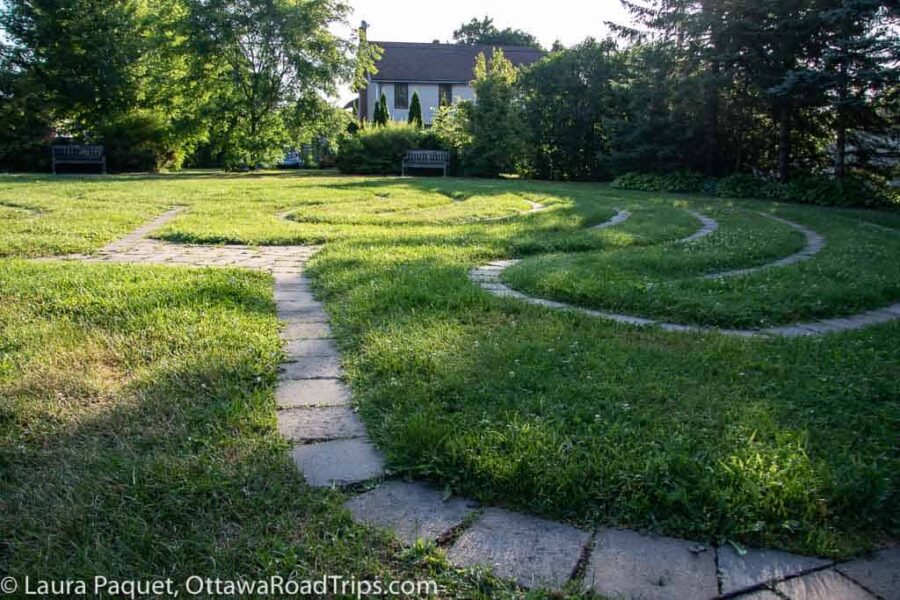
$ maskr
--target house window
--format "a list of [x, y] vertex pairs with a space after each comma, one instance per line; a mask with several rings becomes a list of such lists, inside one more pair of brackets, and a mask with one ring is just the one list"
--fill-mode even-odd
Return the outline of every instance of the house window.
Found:
[[452, 105], [453, 101], [452, 90], [452, 84], [439, 84], [439, 105], [443, 107]]
[[402, 83], [396, 83], [394, 86], [394, 109], [409, 109], [409, 95], [408, 84]]

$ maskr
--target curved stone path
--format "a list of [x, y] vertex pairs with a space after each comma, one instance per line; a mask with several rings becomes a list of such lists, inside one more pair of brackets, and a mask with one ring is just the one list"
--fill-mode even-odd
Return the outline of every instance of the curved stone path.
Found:
[[144, 239], [153, 230], [178, 215], [178, 210], [169, 212], [95, 255], [63, 258], [97, 261], [263, 269], [273, 274], [278, 315], [282, 321], [286, 355], [276, 393], [278, 430], [293, 445], [292, 458], [310, 486], [327, 487], [378, 484], [366, 492], [349, 498], [345, 506], [359, 523], [392, 531], [407, 546], [422, 538], [445, 546], [450, 562], [459, 567], [485, 566], [523, 587], [558, 590], [572, 582], [583, 591], [618, 598], [660, 598], [709, 599], [721, 597], [806, 599], [811, 598], [890, 598], [900, 587], [900, 547], [887, 548], [867, 557], [841, 563], [771, 550], [751, 549], [740, 555], [730, 546], [716, 546], [618, 529], [587, 530], [454, 497], [423, 484], [396, 480], [384, 481], [385, 459], [368, 439], [364, 426], [351, 407], [351, 396], [323, 306], [313, 297], [302, 269], [318, 247], [187, 246]]
[[702, 222], [702, 228], [692, 235], [680, 240], [676, 243], [691, 243], [699, 240], [713, 233], [718, 230], [719, 226], [718, 222], [707, 216], [695, 211], [687, 211]]
[[[520, 263], [522, 259], [510, 259], [491, 262], [470, 271], [469, 278], [487, 292], [498, 297], [513, 298], [527, 303], [552, 309], [570, 311], [594, 317], [634, 326], [655, 326], [665, 331], [689, 333], [718, 333], [723, 335], [741, 337], [797, 337], [814, 336], [849, 331], [900, 319], [900, 303], [850, 316], [809, 322], [802, 322], [762, 329], [731, 329], [669, 322], [632, 315], [591, 309], [567, 303], [538, 298], [512, 289], [501, 281], [503, 271]], [[742, 275], [779, 266], [785, 266], [807, 260], [819, 252], [824, 247], [825, 241], [821, 235], [801, 225], [770, 215], [763, 215], [796, 228], [806, 234], [808, 244], [802, 252], [769, 264], [758, 267], [704, 276], [708, 279]], [[699, 239], [714, 232], [719, 226], [715, 221], [698, 213], [691, 212], [703, 222], [703, 229], [677, 243], [685, 243]], [[626, 220], [620, 210], [616, 217], [591, 229], [611, 227]]]
[[530, 209], [526, 211], [513, 213], [508, 215], [504, 215], [497, 217], [491, 217], [467, 222], [469, 223], [484, 223], [509, 220], [520, 217], [544, 211], [548, 209], [546, 205], [523, 198], [522, 200], [530, 205]]
[[806, 245], [801, 251], [790, 256], [760, 266], [733, 270], [705, 275], [704, 279], [717, 279], [744, 276], [770, 269], [787, 266], [810, 260], [820, 253], [825, 246], [825, 238], [816, 232], [800, 224], [772, 215], [764, 213], [758, 213], [764, 217], [783, 224], [803, 233], [806, 238]]
[[593, 230], [600, 230], [609, 228], [620, 224], [631, 218], [632, 214], [629, 212], [624, 210], [616, 209], [617, 213], [615, 216], [608, 220], [592, 227]]

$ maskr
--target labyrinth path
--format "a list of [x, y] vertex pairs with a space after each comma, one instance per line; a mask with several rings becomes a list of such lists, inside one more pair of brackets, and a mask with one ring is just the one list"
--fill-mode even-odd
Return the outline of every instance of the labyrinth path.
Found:
[[[635, 315], [591, 309], [567, 303], [538, 298], [516, 290], [503, 283], [501, 278], [504, 271], [521, 263], [522, 259], [497, 260], [471, 270], [469, 276], [472, 281], [491, 294], [499, 297], [516, 299], [531, 304], [557, 310], [571, 311], [594, 317], [634, 326], [655, 326], [668, 332], [701, 333], [717, 332], [724, 335], [744, 337], [789, 337], [814, 336], [853, 330], [900, 319], [900, 303], [850, 316], [809, 322], [802, 322], [761, 329], [731, 329], [670, 322]], [[799, 231], [806, 237], [806, 245], [800, 252], [764, 265], [704, 275], [702, 279], [720, 279], [743, 276], [771, 269], [792, 265], [812, 259], [825, 247], [825, 237], [804, 226], [772, 215], [762, 215]], [[695, 242], [715, 232], [718, 228], [718, 222], [695, 211], [688, 211], [700, 220], [702, 227], [689, 237], [676, 241], [677, 245]], [[626, 211], [619, 210], [613, 218], [590, 229], [607, 229], [625, 222], [631, 215]]]
[[[740, 554], [731, 545], [716, 546], [619, 529], [587, 530], [454, 497], [446, 498], [443, 492], [419, 483], [396, 480], [384, 481], [385, 459], [369, 440], [363, 424], [356, 415], [326, 313], [312, 294], [302, 270], [319, 248], [300, 246], [273, 246], [269, 247], [181, 245], [147, 239], [149, 234], [184, 211], [176, 208], [95, 254], [66, 258], [94, 262], [258, 269], [270, 272], [275, 280], [275, 297], [287, 358], [283, 364], [276, 393], [278, 430], [293, 445], [292, 458], [311, 487], [350, 487], [348, 491], [365, 490], [345, 503], [357, 522], [393, 531], [401, 543], [411, 544], [421, 537], [446, 547], [448, 559], [459, 567], [485, 566], [525, 588], [547, 588], [557, 590], [575, 580], [576, 587], [605, 596], [632, 598], [714, 598], [722, 596], [749, 598], [809, 598], [814, 597], [875, 599], [896, 593], [896, 573], [900, 571], [900, 547], [889, 548], [864, 558], [841, 563], [772, 550], [750, 549]], [[638, 325], [657, 324], [665, 329], [692, 330], [696, 328], [582, 309], [525, 296], [499, 283], [500, 272], [517, 261], [500, 261], [472, 271], [472, 278], [487, 291], [554, 308], [573, 310]], [[703, 225], [686, 243], [714, 232], [718, 224], [697, 214]], [[900, 317], [897, 306], [885, 315], [876, 311], [866, 321]], [[600, 228], [624, 222], [630, 215], [623, 211]], [[806, 335], [819, 332], [797, 325]], [[533, 204], [531, 213], [545, 209]], [[756, 336], [760, 332], [732, 332]]]

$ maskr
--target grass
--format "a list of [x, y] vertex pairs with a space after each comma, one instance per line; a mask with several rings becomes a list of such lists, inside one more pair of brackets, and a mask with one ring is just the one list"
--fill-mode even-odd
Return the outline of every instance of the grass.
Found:
[[[11, 530], [0, 553], [3, 571], [20, 572], [47, 565], [69, 575], [101, 568], [158, 573], [201, 571], [255, 575], [274, 572], [436, 573], [458, 597], [515, 593], [488, 579], [447, 569], [434, 549], [409, 557], [379, 535], [353, 525], [339, 507], [342, 493], [307, 490], [289, 465], [274, 427], [274, 376], [279, 354], [269, 279], [248, 272], [22, 262], [21, 257], [90, 251], [178, 203], [188, 210], [157, 235], [178, 242], [271, 244], [327, 243], [309, 269], [335, 327], [357, 406], [393, 469], [489, 502], [583, 525], [622, 525], [708, 541], [733, 541], [843, 557], [899, 535], [900, 323], [815, 339], [749, 340], [638, 329], [492, 297], [469, 282], [466, 271], [489, 260], [514, 256], [528, 258], [508, 276], [515, 287], [585, 305], [704, 323], [750, 325], [853, 312], [898, 300], [897, 235], [862, 222], [900, 231], [899, 215], [617, 191], [602, 185], [457, 180], [184, 174], [170, 177], [82, 179], [0, 177], [4, 227], [0, 233], [0, 394], [4, 399], [0, 422], [0, 507]], [[700, 273], [761, 264], [799, 250], [805, 241], [795, 231], [757, 215], [765, 210], [812, 227], [829, 241], [823, 253], [808, 263], [715, 285], [695, 279]], [[700, 227], [684, 209], [702, 210], [722, 223], [720, 231], [692, 247], [672, 244]], [[488, 220], [530, 208], [525, 199], [548, 205], [548, 211], [507, 220]], [[590, 231], [623, 208], [634, 215], [616, 228]], [[69, 232], [65, 215], [78, 209], [89, 215]], [[55, 230], [54, 236], [27, 236], [28, 230]]]
[[854, 215], [819, 212], [783, 206], [770, 208], [770, 213], [802, 223], [825, 236], [828, 242], [818, 259], [786, 268], [766, 270], [745, 276], [708, 280], [701, 276], [732, 269], [759, 266], [800, 251], [806, 243], [802, 233], [743, 208], [725, 209], [705, 206], [705, 213], [721, 222], [720, 230], [694, 244], [660, 244], [638, 250], [627, 248], [617, 250], [543, 255], [530, 258], [503, 275], [512, 286], [535, 295], [591, 307], [685, 323], [740, 328], [757, 328], [857, 313], [888, 305], [900, 298], [900, 272], [895, 261], [900, 254], [900, 236], [889, 231], [868, 227]]
[[514, 589], [489, 577], [454, 572], [434, 548], [422, 547], [404, 552], [383, 536], [354, 525], [340, 506], [345, 497], [337, 492], [312, 490], [302, 484], [275, 429], [273, 389], [281, 353], [269, 276], [239, 270], [203, 270], [53, 263], [41, 264], [10, 260], [0, 263], [0, 327], [4, 333], [0, 357], [0, 519], [3, 523], [0, 563], [5, 574], [53, 579], [92, 578], [171, 578], [180, 583], [191, 576], [255, 579], [275, 575], [314, 579], [327, 575], [388, 580], [429, 578], [462, 597], [513, 597]]

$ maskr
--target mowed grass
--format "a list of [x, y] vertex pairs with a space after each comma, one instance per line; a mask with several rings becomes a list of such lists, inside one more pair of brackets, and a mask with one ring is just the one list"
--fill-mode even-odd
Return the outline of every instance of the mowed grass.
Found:
[[[487, 261], [512, 256], [529, 258], [520, 267], [541, 294], [588, 305], [723, 324], [777, 323], [797, 316], [840, 315], [897, 301], [898, 214], [846, 211], [618, 191], [602, 185], [460, 180], [280, 176], [226, 177], [187, 174], [167, 178], [62, 180], [86, 197], [141, 198], [146, 220], [177, 204], [188, 210], [156, 235], [171, 241], [203, 243], [326, 243], [309, 270], [334, 324], [358, 408], [394, 470], [493, 503], [583, 525], [622, 525], [707, 541], [759, 544], [842, 557], [900, 535], [900, 453], [897, 442], [900, 425], [900, 325], [895, 323], [813, 340], [749, 340], [638, 329], [492, 297], [468, 281], [466, 271]], [[153, 291], [131, 283], [109, 301], [106, 281], [120, 273], [144, 274], [144, 269], [103, 267], [84, 280], [101, 288], [93, 310], [121, 326], [120, 343], [147, 363], [124, 371], [136, 377], [170, 364], [184, 330], [190, 330], [191, 355], [209, 379], [185, 379], [180, 394], [168, 394], [165, 424], [180, 405], [201, 401], [189, 422], [199, 432], [144, 441], [144, 433], [105, 434], [91, 429], [71, 444], [73, 458], [82, 444], [111, 443], [101, 454], [113, 464], [133, 444], [137, 461], [160, 442], [169, 460], [204, 463], [197, 452], [218, 466], [225, 446], [263, 444], [267, 452], [247, 452], [246, 476], [280, 490], [272, 502], [242, 491], [246, 481], [213, 468], [206, 491], [219, 502], [238, 503], [246, 512], [198, 511], [147, 537], [175, 542], [197, 521], [197, 555], [218, 544], [211, 521], [256, 524], [280, 550], [262, 557], [247, 550], [256, 537], [229, 555], [248, 572], [275, 568], [269, 557], [308, 551], [323, 565], [356, 563], [372, 535], [349, 524], [333, 494], [306, 491], [286, 460], [274, 428], [273, 379], [278, 345], [266, 277], [235, 272], [191, 274], [208, 281], [231, 281], [208, 299], [232, 307], [247, 285], [261, 292], [238, 303], [247, 320], [221, 332], [212, 317], [200, 336], [185, 317], [159, 318], [149, 327], [133, 327], [122, 314], [128, 306], [146, 306]], [[17, 395], [2, 439], [11, 468], [42, 456], [42, 446], [18, 442], [30, 397], [21, 382], [57, 353], [29, 334], [3, 348], [4, 387]], [[712, 295], [695, 276], [720, 269], [755, 266], [797, 251], [805, 241], [795, 231], [755, 215], [770, 211], [825, 234], [829, 245], [814, 261], [733, 281]], [[55, 294], [60, 283], [40, 273], [54, 264], [28, 265], [9, 259], [3, 296], [8, 326]], [[61, 546], [84, 547], [87, 540], [108, 540], [123, 524], [69, 531], [33, 512], [24, 517], [12, 542], [22, 545], [28, 530], [61, 536]], [[0, 178], [0, 192], [29, 208], [53, 185], [44, 178]], [[723, 223], [720, 232], [689, 248], [673, 244], [701, 226], [685, 209], [705, 211]], [[180, 485], [152, 485], [175, 505], [190, 505], [197, 470], [177, 469]], [[129, 505], [128, 480], [105, 491], [123, 520], [149, 521], [142, 510]], [[393, 573], [415, 570], [382, 544], [377, 564]], [[61, 514], [74, 504], [90, 514], [95, 509], [60, 492], [48, 502]], [[630, 221], [612, 229], [588, 230], [624, 208], [634, 213]], [[7, 484], [2, 495], [30, 493], [41, 480], [25, 478]], [[110, 468], [103, 462], [75, 473], [91, 487]], [[221, 369], [205, 370], [228, 346], [219, 337], [235, 341], [234, 358]], [[39, 410], [33, 422], [64, 432], [73, 426]], [[293, 539], [285, 528], [264, 529], [269, 512], [294, 522]], [[110, 396], [109, 405], [130, 406], [133, 382]], [[549, 206], [545, 212], [495, 221], [530, 206], [525, 199]], [[51, 311], [25, 321], [53, 329], [61, 312]], [[72, 349], [72, 361], [93, 356], [106, 342]], [[136, 481], [172, 481], [168, 469], [158, 468]], [[103, 236], [84, 235], [78, 251], [97, 249]], [[54, 245], [37, 241], [25, 255], [52, 254]], [[29, 296], [23, 278], [44, 282]], [[157, 268], [151, 280], [182, 271]], [[247, 352], [257, 356], [254, 369], [242, 365]], [[210, 396], [198, 383], [230, 392]], [[64, 396], [71, 382], [51, 382]], [[115, 212], [115, 199], [95, 210]], [[94, 410], [75, 403], [74, 415]], [[51, 201], [42, 218], [55, 219]], [[185, 300], [197, 293], [183, 284]], [[75, 201], [58, 196], [61, 207]]]
[[380, 534], [355, 525], [343, 509], [344, 494], [307, 488], [288, 458], [287, 445], [275, 431], [274, 383], [281, 355], [270, 276], [246, 271], [24, 262], [0, 260], [0, 517], [3, 526], [0, 571], [20, 578], [87, 579], [100, 575], [112, 579], [171, 578], [180, 584], [192, 576], [255, 580], [273, 575], [313, 580], [330, 575], [372, 580], [433, 580], [457, 597], [514, 597], [515, 589], [490, 577], [457, 573], [434, 547], [421, 546], [406, 552]]
[[661, 244], [638, 250], [628, 249], [533, 256], [503, 275], [513, 287], [541, 297], [571, 302], [579, 305], [684, 323], [739, 328], [758, 328], [846, 315], [887, 306], [900, 298], [900, 236], [896, 230], [874, 228], [853, 213], [813, 210], [782, 206], [769, 208], [769, 213], [801, 224], [826, 237], [826, 246], [816, 259], [787, 267], [768, 269], [743, 276], [708, 279], [703, 276], [735, 269], [761, 266], [798, 252], [807, 244], [804, 235], [787, 225], [766, 218], [752, 209], [761, 208], [744, 203], [740, 208], [723, 209], [715, 206], [701, 206], [704, 213], [720, 222], [720, 230], [692, 244]]

